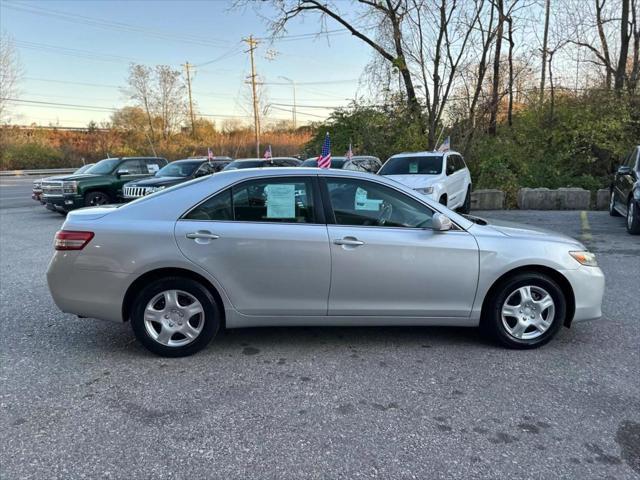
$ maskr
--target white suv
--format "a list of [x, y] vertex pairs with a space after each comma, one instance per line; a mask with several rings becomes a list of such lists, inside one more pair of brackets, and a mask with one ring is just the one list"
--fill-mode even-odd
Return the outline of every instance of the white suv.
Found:
[[471, 176], [461, 154], [453, 151], [443, 152], [432, 151], [426, 152], [404, 153], [392, 155], [377, 173], [386, 176], [419, 192], [430, 197], [451, 209], [457, 209], [463, 213], [468, 213], [470, 209]]

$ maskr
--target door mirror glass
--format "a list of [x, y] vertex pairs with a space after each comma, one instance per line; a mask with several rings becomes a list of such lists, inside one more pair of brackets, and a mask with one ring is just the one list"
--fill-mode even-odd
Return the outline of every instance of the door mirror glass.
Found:
[[452, 229], [452, 223], [451, 219], [447, 216], [441, 213], [434, 213], [432, 220], [432, 229], [436, 231], [447, 231]]
[[630, 175], [632, 171], [631, 167], [623, 165], [624, 166], [620, 166], [617, 171], [618, 175]]
[[126, 175], [129, 175], [129, 170], [125, 169], [121, 169], [117, 171], [116, 175], [119, 177]]
[[452, 159], [449, 159], [447, 162], [446, 171], [446, 175], [450, 175], [454, 173], [455, 171], [455, 166], [453, 163]]

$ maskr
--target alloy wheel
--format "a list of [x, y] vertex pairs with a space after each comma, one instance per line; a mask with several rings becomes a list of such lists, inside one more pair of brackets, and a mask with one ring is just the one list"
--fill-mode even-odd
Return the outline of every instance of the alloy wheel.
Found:
[[144, 312], [144, 324], [148, 335], [159, 344], [171, 347], [181, 347], [194, 341], [200, 334], [204, 326], [204, 309], [201, 303], [191, 294], [181, 290], [166, 290], [153, 297], [148, 303]]
[[507, 296], [501, 310], [501, 316], [502, 324], [507, 333], [518, 340], [531, 340], [540, 337], [551, 327], [555, 316], [555, 302], [549, 293], [541, 287], [531, 285], [519, 287]]
[[91, 206], [96, 206], [105, 205], [109, 203], [109, 199], [103, 194], [99, 194], [94, 196], [93, 197], [90, 202]]

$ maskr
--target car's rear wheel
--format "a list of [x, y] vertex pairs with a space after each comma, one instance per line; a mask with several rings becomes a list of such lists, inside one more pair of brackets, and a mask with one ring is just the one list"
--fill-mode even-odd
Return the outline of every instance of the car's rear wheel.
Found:
[[610, 196], [609, 209], [609, 213], [610, 215], [615, 217], [620, 216], [620, 214], [615, 208], [615, 194], [612, 190]]
[[627, 231], [631, 234], [640, 234], [640, 210], [637, 206], [633, 198], [630, 198], [627, 209]]
[[525, 272], [506, 279], [496, 288], [483, 313], [482, 325], [487, 332], [503, 345], [510, 348], [524, 349], [535, 348], [545, 344], [558, 332], [564, 322], [566, 314], [566, 299], [562, 290], [555, 281], [546, 275], [533, 272], [529, 273]]
[[471, 196], [470, 197], [471, 191], [471, 187], [468, 187], [463, 205], [459, 208], [460, 213], [467, 214], [470, 212]]
[[86, 194], [84, 198], [84, 202], [85, 206], [96, 206], [105, 205], [111, 203], [111, 198], [107, 193], [99, 191], [93, 191]]
[[170, 277], [154, 281], [145, 287], [134, 300], [131, 318], [132, 328], [137, 338], [148, 350], [159, 355], [169, 357], [177, 357], [190, 355], [204, 348], [215, 336], [219, 329], [221, 315], [218, 305], [208, 289], [195, 280], [179, 277]]

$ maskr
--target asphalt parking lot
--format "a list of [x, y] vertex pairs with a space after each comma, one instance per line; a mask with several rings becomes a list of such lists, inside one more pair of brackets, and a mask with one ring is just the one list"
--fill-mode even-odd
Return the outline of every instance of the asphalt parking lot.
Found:
[[539, 351], [508, 351], [482, 339], [474, 329], [430, 328], [274, 328], [233, 331], [223, 335], [197, 356], [173, 360], [154, 357], [136, 343], [128, 325], [118, 325], [61, 314], [50, 299], [44, 275], [52, 250], [52, 237], [64, 218], [32, 203], [31, 207], [5, 203], [0, 212], [0, 296], [3, 334], [0, 338], [1, 399], [0, 434], [1, 478], [224, 478], [387, 478], [516, 478], [580, 478], [640, 478], [640, 238], [626, 234], [623, 221], [604, 212], [473, 212], [489, 218], [502, 218], [558, 230], [584, 240], [595, 253], [607, 277], [603, 319], [575, 325]]

